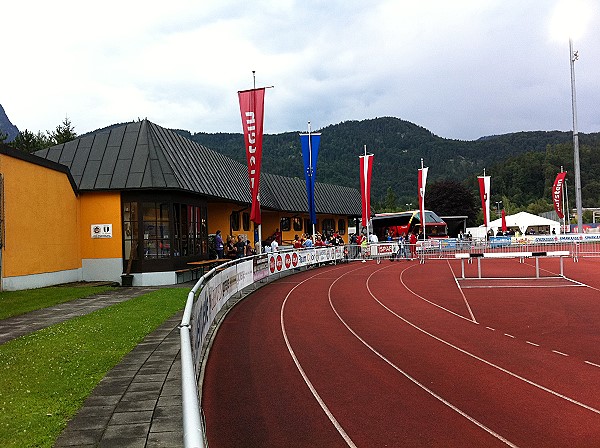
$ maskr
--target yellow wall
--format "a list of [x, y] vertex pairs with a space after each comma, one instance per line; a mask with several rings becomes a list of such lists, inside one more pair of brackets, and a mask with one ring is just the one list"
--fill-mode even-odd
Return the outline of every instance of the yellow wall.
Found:
[[[87, 259], [112, 258], [122, 258], [122, 231], [121, 208], [120, 192], [99, 192], [87, 193], [80, 194], [81, 226], [81, 246], [82, 258]], [[112, 224], [112, 238], [91, 238], [91, 227], [96, 224]]]
[[208, 230], [209, 234], [215, 234], [217, 230], [221, 230], [224, 239], [230, 233], [230, 224], [229, 219], [231, 212], [235, 209], [237, 210], [241, 207], [228, 203], [207, 203], [208, 221]]
[[4, 193], [5, 237], [2, 263], [3, 277], [9, 277], [81, 268], [81, 256], [79, 246], [80, 234], [78, 201], [66, 174], [0, 154], [0, 170], [4, 178]]
[[[224, 203], [208, 203], [209, 233], [214, 234], [217, 230], [221, 230], [224, 241], [229, 234], [235, 237], [239, 234], [245, 234], [251, 239], [254, 227], [251, 222], [251, 231], [244, 231], [240, 221], [240, 230], [236, 232], [231, 232], [229, 219], [230, 215], [233, 210], [240, 210], [240, 206], [236, 204]], [[308, 214], [293, 214], [276, 211], [262, 210], [261, 216], [262, 220], [262, 237], [263, 241], [267, 240], [280, 226], [280, 219], [283, 217], [300, 217], [303, 221], [308, 218]], [[296, 231], [291, 226], [291, 230], [282, 232], [282, 239], [285, 244], [289, 244], [294, 238], [295, 234], [312, 233], [312, 229], [308, 230]], [[321, 225], [324, 219], [334, 219], [337, 231], [338, 220], [343, 219], [347, 222], [347, 217], [339, 215], [324, 215], [318, 214], [317, 218], [319, 222], [319, 226], [318, 231], [321, 232]], [[346, 242], [348, 241], [347, 228], [343, 238]], [[249, 209], [244, 210], [249, 212]]]

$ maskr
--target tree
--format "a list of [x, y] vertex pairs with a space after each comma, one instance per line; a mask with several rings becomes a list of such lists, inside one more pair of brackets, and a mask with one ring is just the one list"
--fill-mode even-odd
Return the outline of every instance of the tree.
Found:
[[11, 144], [14, 148], [30, 153], [49, 147], [55, 144], [53, 140], [47, 135], [40, 131], [36, 134], [26, 129], [20, 132]]
[[77, 138], [77, 135], [74, 131], [74, 127], [71, 123], [68, 117], [65, 117], [64, 121], [56, 127], [55, 131], [51, 132], [48, 132], [49, 137], [54, 141], [54, 144], [62, 144]]
[[8, 138], [8, 134], [0, 130], [0, 143], [4, 143], [7, 139]]
[[37, 135], [26, 129], [20, 132], [11, 144], [15, 148], [30, 153], [50, 147], [59, 144], [65, 143], [78, 137], [74, 130], [74, 128], [67, 116], [64, 120], [54, 131], [47, 131], [44, 133], [38, 130]]
[[396, 196], [393, 190], [389, 185], [387, 191], [387, 192], [385, 200], [385, 207], [386, 211], [396, 211], [397, 206], [396, 201]]
[[476, 199], [472, 192], [462, 184], [456, 181], [448, 180], [443, 180], [434, 183], [426, 189], [425, 200], [425, 206], [439, 215], [444, 216], [468, 216], [467, 221], [468, 225], [473, 225], [477, 218], [477, 214]]

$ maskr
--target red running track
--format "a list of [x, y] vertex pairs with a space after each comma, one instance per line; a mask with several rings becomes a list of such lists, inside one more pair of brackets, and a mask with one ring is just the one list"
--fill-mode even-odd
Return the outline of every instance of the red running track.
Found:
[[[506, 446], [529, 447], [600, 447], [600, 297], [599, 260], [582, 259], [579, 263], [565, 260], [565, 275], [574, 281], [550, 282], [546, 280], [498, 284], [460, 280], [460, 261], [355, 263], [311, 270], [273, 282], [238, 304], [229, 313], [215, 337], [205, 372], [202, 396], [209, 447], [485, 447]], [[503, 260], [505, 268], [487, 266], [491, 270], [536, 271], [533, 263]], [[557, 260], [541, 260], [540, 268], [547, 273], [559, 272]]]

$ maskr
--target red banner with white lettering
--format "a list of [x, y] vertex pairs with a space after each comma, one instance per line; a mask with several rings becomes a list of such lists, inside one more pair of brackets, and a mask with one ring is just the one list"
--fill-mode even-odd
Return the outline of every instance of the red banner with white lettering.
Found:
[[482, 208], [484, 223], [487, 232], [488, 225], [490, 221], [490, 176], [479, 176], [478, 178]]
[[250, 218], [255, 224], [261, 224], [261, 218], [259, 188], [262, 153], [263, 127], [264, 101], [265, 88], [260, 88], [243, 91], [239, 91], [238, 93], [242, 123], [245, 143], [245, 148], [252, 199]]
[[557, 176], [554, 182], [552, 192], [552, 198], [555, 210], [560, 220], [564, 218], [562, 199], [563, 199], [563, 191], [565, 179], [567, 172], [560, 172]]
[[428, 167], [425, 167], [418, 170], [418, 190], [419, 210], [420, 214], [421, 230], [424, 238], [426, 234], [425, 229], [426, 224], [425, 203], [424, 197], [425, 199], [426, 182], [428, 170]]
[[362, 219], [361, 223], [363, 227], [367, 227], [367, 223], [370, 218], [370, 199], [371, 179], [373, 155], [369, 154], [370, 155], [359, 156], [360, 162], [360, 180], [362, 200]]

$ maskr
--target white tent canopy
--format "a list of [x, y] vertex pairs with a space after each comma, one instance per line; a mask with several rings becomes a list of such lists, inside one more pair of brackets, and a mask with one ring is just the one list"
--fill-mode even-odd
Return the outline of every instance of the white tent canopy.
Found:
[[[513, 229], [518, 228], [522, 234], [527, 234], [533, 231], [536, 233], [546, 233], [550, 234], [554, 233], [559, 234], [561, 226], [559, 222], [536, 215], [525, 212], [520, 212], [513, 215], [506, 215], [506, 224], [509, 229]], [[502, 218], [489, 222], [488, 229], [491, 229], [496, 235], [502, 228]], [[479, 227], [484, 227], [483, 225]]]

